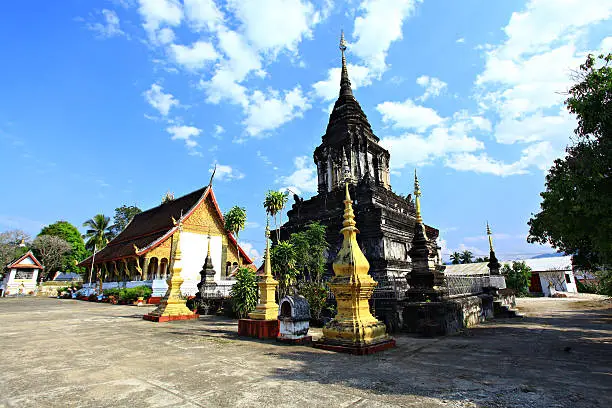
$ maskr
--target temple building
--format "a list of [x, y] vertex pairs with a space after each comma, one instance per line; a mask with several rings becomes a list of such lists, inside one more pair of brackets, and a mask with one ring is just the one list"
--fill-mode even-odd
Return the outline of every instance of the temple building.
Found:
[[181, 287], [182, 295], [195, 295], [202, 268], [210, 245], [210, 255], [216, 274], [214, 278], [217, 283], [217, 289], [225, 296], [233, 284], [232, 273], [238, 266], [239, 261], [242, 267], [252, 264], [251, 259], [238, 244], [234, 236], [225, 230], [223, 218], [211, 184], [205, 187], [178, 198], [169, 200], [156, 207], [143, 212], [135, 216], [122, 232], [109, 242], [107, 246], [93, 256], [81, 262], [80, 266], [88, 267], [87, 277], [93, 260], [93, 282], [101, 278], [104, 282], [103, 287], [147, 285], [153, 287], [153, 297], [163, 296], [167, 289], [166, 280], [169, 274], [169, 264], [172, 260], [173, 241], [180, 221], [183, 230], [180, 236], [182, 257], [182, 275], [184, 282]]
[[[317, 167], [318, 181], [318, 193], [307, 201], [295, 196], [295, 202], [288, 212], [288, 222], [281, 227], [282, 238], [287, 239], [290, 234], [304, 229], [308, 223], [317, 221], [327, 227], [327, 238], [330, 248], [328, 256], [328, 274], [332, 273], [331, 265], [342, 244], [342, 235], [337, 233], [342, 227], [343, 205], [345, 180], [348, 180], [357, 224], [359, 228], [358, 243], [370, 263], [370, 275], [379, 282], [374, 297], [379, 305], [378, 299], [392, 298], [406, 288], [406, 276], [411, 270], [410, 251], [415, 229], [416, 216], [415, 205], [411, 195], [404, 197], [393, 192], [390, 182], [390, 153], [379, 144], [379, 139], [374, 133], [365, 113], [353, 94], [345, 57], [346, 44], [342, 35], [340, 45], [342, 65], [339, 95], [331, 113], [327, 127], [321, 143], [314, 151], [314, 161]], [[436, 240], [439, 234], [437, 229], [424, 225], [428, 239], [429, 255], [435, 263], [439, 264], [441, 260]]]
[[36, 291], [38, 276], [45, 269], [30, 250], [27, 253], [16, 259], [4, 267], [4, 277], [0, 284], [0, 297], [11, 295], [33, 295]]

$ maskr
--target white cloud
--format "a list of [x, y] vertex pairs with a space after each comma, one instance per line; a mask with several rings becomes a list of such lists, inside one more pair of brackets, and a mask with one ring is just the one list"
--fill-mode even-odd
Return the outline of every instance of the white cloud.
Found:
[[375, 107], [382, 115], [383, 123], [390, 123], [394, 128], [409, 129], [414, 129], [418, 131], [423, 131], [433, 126], [441, 124], [444, 120], [434, 109], [415, 104], [412, 100], [408, 99], [403, 102], [393, 102], [387, 101], [379, 104]]
[[143, 93], [147, 102], [154, 108], [159, 111], [162, 116], [167, 116], [170, 110], [174, 106], [178, 106], [179, 102], [172, 94], [163, 92], [163, 87], [157, 84], [152, 84], [150, 89]]
[[183, 140], [186, 146], [189, 150], [190, 154], [194, 154], [201, 155], [197, 151], [198, 143], [194, 138], [198, 137], [201, 133], [201, 129], [192, 126], [180, 125], [175, 125], [167, 128], [166, 131], [171, 135], [171, 140]]
[[424, 165], [436, 160], [453, 154], [478, 151], [484, 148], [484, 143], [469, 134], [473, 132], [491, 131], [491, 123], [485, 118], [478, 116], [471, 116], [465, 111], [459, 111], [444, 122], [434, 127], [426, 134], [409, 133], [398, 136], [389, 136], [381, 138], [381, 144], [391, 152], [391, 170], [403, 169], [406, 165]]
[[110, 38], [116, 36], [122, 36], [126, 34], [121, 30], [120, 25], [120, 20], [116, 12], [104, 8], [101, 12], [104, 22], [88, 23], [87, 28], [97, 33], [97, 36], [101, 38]]
[[304, 111], [308, 110], [311, 106], [306, 98], [302, 93], [301, 88], [298, 86], [281, 96], [277, 91], [272, 91], [267, 95], [260, 91], [254, 91], [246, 112], [247, 116], [243, 122], [247, 133], [251, 136], [257, 136], [264, 132], [275, 129], [297, 117], [302, 117]]
[[318, 184], [316, 168], [308, 156], [299, 156], [294, 159], [295, 171], [288, 176], [282, 176], [277, 179], [276, 183], [281, 184], [284, 190], [288, 188], [298, 194], [309, 193], [315, 193], [317, 190]]
[[149, 35], [149, 37], [153, 42], [157, 42], [157, 30], [161, 27], [166, 25], [171, 26], [179, 26], [182, 20], [183, 14], [181, 3], [177, 0], [139, 0], [140, 5], [139, 12], [144, 22], [143, 26]]
[[311, 29], [320, 19], [320, 15], [310, 1], [298, 0], [228, 0], [228, 6], [242, 23], [242, 29], [249, 42], [258, 50], [269, 51], [275, 54], [283, 50], [287, 50], [293, 53], [297, 52], [297, 46], [303, 38], [311, 36]]
[[531, 166], [545, 171], [555, 158], [561, 156], [575, 125], [575, 121], [567, 112], [563, 105], [565, 91], [572, 85], [571, 72], [584, 62], [586, 55], [590, 50], [586, 47], [592, 34], [588, 27], [612, 18], [612, 2], [596, 0], [530, 0], [522, 11], [513, 13], [508, 23], [504, 28], [507, 38], [502, 44], [481, 46], [485, 56], [485, 68], [476, 81], [479, 106], [486, 113], [493, 113], [499, 118], [494, 128], [494, 137], [497, 142], [505, 144], [520, 143], [527, 144], [518, 160], [512, 163], [495, 160], [485, 154], [477, 155], [467, 154], [450, 158], [446, 165], [461, 170], [468, 170], [499, 175], [522, 174]]
[[[340, 86], [341, 67], [328, 69], [328, 76], [326, 80], [319, 81], [312, 85], [317, 96], [325, 100], [333, 100], [338, 98]], [[355, 90], [361, 87], [370, 85], [372, 80], [369, 69], [365, 66], [348, 64], [347, 68], [351, 82], [352, 89]]]
[[566, 109], [561, 108], [560, 113], [556, 115], [547, 115], [537, 112], [531, 115], [520, 118], [503, 117], [495, 126], [495, 136], [498, 143], [509, 144], [517, 142], [532, 142], [544, 140], [556, 140], [558, 145], [563, 145], [571, 134], [571, 130], [576, 124], [575, 119], [568, 113]]
[[456, 41], [456, 43], [463, 43], [465, 42], [465, 38], [461, 37], [462, 38], [458, 38]]
[[437, 78], [424, 75], [421, 76], [416, 79], [416, 83], [422, 87], [426, 89], [423, 95], [417, 99], [421, 101], [424, 101], [431, 97], [435, 97], [440, 95], [447, 87], [447, 83]]
[[176, 62], [188, 69], [195, 70], [205, 67], [207, 63], [217, 60], [219, 56], [211, 43], [204, 41], [197, 41], [189, 46], [170, 44], [169, 48]]
[[252, 244], [248, 242], [240, 242], [240, 245], [243, 250], [247, 253], [254, 263], [256, 263], [261, 260], [262, 257], [258, 250], [254, 248]]
[[156, 37], [158, 42], [162, 44], [169, 44], [171, 43], [176, 39], [174, 31], [171, 28], [165, 27], [157, 31]]
[[225, 130], [222, 126], [217, 124], [215, 127], [214, 131], [213, 136], [214, 137], [218, 139], [222, 139], [222, 136], [221, 136], [225, 131]]
[[601, 42], [598, 49], [600, 49], [602, 53], [607, 53], [605, 54], [612, 52], [612, 36], [611, 36], [604, 38]]
[[491, 174], [504, 177], [506, 176], [524, 174], [528, 173], [527, 169], [531, 166], [534, 166], [541, 170], [547, 170], [549, 164], [561, 154], [554, 150], [552, 146], [549, 142], [542, 142], [528, 146], [523, 150], [520, 159], [512, 163], [508, 164], [498, 160], [493, 159], [485, 153], [478, 155], [467, 153], [456, 154], [447, 159], [445, 163], [446, 166], [460, 171], [473, 171], [479, 173]]
[[[243, 173], [235, 169], [228, 165], [218, 164], [217, 162], [216, 166], [215, 179], [221, 181], [226, 181], [239, 180], [244, 178], [245, 176]], [[212, 173], [214, 169], [214, 165], [213, 168], [209, 169], [209, 173]]]
[[206, 29], [212, 31], [216, 29], [223, 24], [224, 17], [223, 14], [219, 9], [213, 0], [184, 0], [185, 14], [186, 18], [191, 24], [193, 28], [197, 31]]
[[386, 58], [390, 45], [395, 41], [402, 39], [402, 26], [405, 19], [414, 11], [416, 4], [422, 0], [363, 0], [358, 9], [364, 13], [355, 19], [353, 37], [357, 39], [351, 48], [352, 52], [362, 59], [371, 70], [379, 75], [387, 69]]

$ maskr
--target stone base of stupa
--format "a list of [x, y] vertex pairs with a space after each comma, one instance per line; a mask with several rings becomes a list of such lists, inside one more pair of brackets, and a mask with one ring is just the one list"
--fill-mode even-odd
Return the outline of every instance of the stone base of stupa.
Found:
[[312, 344], [316, 348], [330, 351], [346, 353], [356, 355], [365, 355], [377, 353], [395, 347], [396, 343], [395, 339], [389, 337], [367, 344], [349, 344], [330, 342], [323, 339]]
[[193, 313], [192, 314], [174, 315], [161, 315], [145, 314], [143, 317], [144, 320], [155, 322], [164, 322], [180, 320], [194, 320], [199, 319], [199, 314]]
[[241, 319], [240, 319], [239, 318], [238, 327], [238, 336], [251, 337], [261, 339], [276, 339], [279, 334], [279, 323], [278, 319], [272, 320]]

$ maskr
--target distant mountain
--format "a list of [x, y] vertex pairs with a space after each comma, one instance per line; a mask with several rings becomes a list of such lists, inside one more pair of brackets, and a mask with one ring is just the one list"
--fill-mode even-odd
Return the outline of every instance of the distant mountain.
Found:
[[562, 257], [567, 255], [564, 253], [554, 252], [556, 253], [550, 253], [537, 255], [530, 258], [528, 259], [538, 259], [543, 258], [558, 257]]

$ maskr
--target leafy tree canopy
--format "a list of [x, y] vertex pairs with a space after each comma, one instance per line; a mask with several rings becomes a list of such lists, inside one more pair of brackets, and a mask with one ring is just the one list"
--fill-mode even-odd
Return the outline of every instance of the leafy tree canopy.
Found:
[[501, 272], [505, 277], [507, 287], [514, 290], [518, 296], [523, 296], [528, 294], [529, 290], [531, 274], [531, 268], [523, 261], [514, 261], [510, 267], [507, 263], [502, 267]]
[[136, 206], [128, 206], [124, 205], [115, 209], [114, 220], [114, 224], [112, 227], [112, 231], [114, 236], [118, 235], [122, 231], [123, 231], [128, 224], [133, 218], [136, 215], [142, 212], [142, 210]]
[[64, 261], [61, 269], [66, 272], [72, 272], [83, 273], [86, 269], [76, 266], [78, 263], [87, 258], [91, 254], [86, 250], [84, 241], [81, 234], [75, 226], [66, 221], [58, 221], [55, 223], [47, 226], [42, 229], [38, 236], [45, 235], [50, 235], [57, 236], [68, 242], [71, 246], [71, 251], [64, 256]]
[[[38, 235], [32, 243], [35, 253], [35, 255], [45, 267], [44, 272], [46, 279], [52, 278], [56, 272], [64, 267], [65, 257], [72, 249], [71, 245], [61, 237], [50, 235]], [[44, 278], [41, 272], [40, 280]]]
[[21, 230], [10, 230], [0, 233], [0, 279], [3, 275], [4, 267], [9, 263], [26, 253], [30, 244], [30, 235]]
[[289, 241], [294, 247], [296, 254], [296, 268], [300, 273], [304, 280], [320, 283], [325, 271], [326, 258], [325, 254], [328, 249], [328, 244], [326, 240], [326, 226], [320, 224], [315, 222], [308, 225], [306, 230], [291, 234]]
[[566, 149], [566, 158], [556, 159], [546, 178], [546, 190], [541, 194], [542, 200], [540, 212], [532, 216], [528, 223], [530, 228], [528, 242], [548, 243], [563, 252], [575, 255], [575, 262], [585, 267], [612, 263], [612, 190], [612, 65], [612, 53], [606, 56], [600, 55], [597, 59], [590, 55], [575, 75], [577, 83], [569, 89], [569, 96], [565, 102], [568, 110], [577, 117], [578, 125], [575, 131], [576, 136], [574, 144]]

